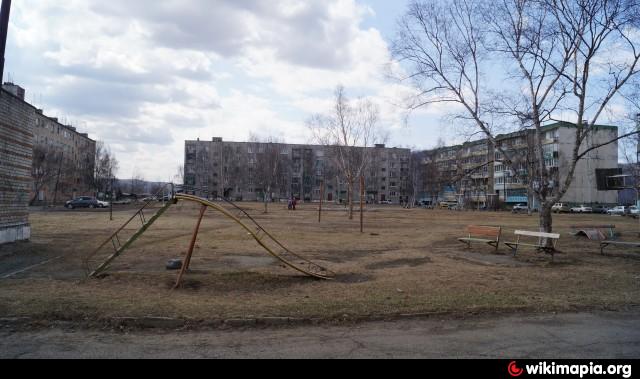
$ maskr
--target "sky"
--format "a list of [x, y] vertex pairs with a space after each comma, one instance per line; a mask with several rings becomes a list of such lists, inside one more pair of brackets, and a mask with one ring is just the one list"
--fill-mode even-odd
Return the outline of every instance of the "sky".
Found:
[[447, 118], [448, 109], [442, 106], [420, 109], [407, 117], [404, 101], [414, 90], [390, 77], [389, 68], [398, 68], [389, 51], [397, 20], [405, 11], [408, 0], [135, 0], [23, 0], [13, 2], [6, 55], [5, 78], [25, 88], [27, 101], [40, 108], [49, 116], [58, 118], [108, 145], [120, 162], [119, 178], [129, 178], [135, 174], [154, 181], [172, 180], [184, 158], [184, 141], [217, 137], [233, 141], [243, 141], [254, 135], [264, 138], [272, 136], [290, 143], [311, 143], [313, 138], [305, 123], [312, 115], [330, 111], [336, 86], [343, 85], [351, 98], [367, 97], [380, 107], [380, 126], [389, 133], [388, 146], [430, 148], [441, 138], [450, 143], [456, 142], [456, 131]]
[[406, 122], [402, 100], [411, 89], [389, 78], [389, 66], [393, 64], [389, 49], [397, 18], [405, 11], [406, 1], [360, 0], [199, 0], [181, 1], [71, 0], [63, 2], [50, 0], [23, 0], [13, 3], [6, 56], [5, 79], [25, 87], [27, 101], [44, 110], [45, 114], [56, 117], [110, 146], [120, 162], [119, 176], [125, 178], [137, 173], [149, 180], [170, 180], [183, 160], [185, 140], [207, 140], [216, 137], [237, 141], [247, 140], [251, 134], [264, 138], [274, 136], [291, 143], [313, 142], [306, 121], [314, 114], [329, 111], [336, 85], [344, 85], [350, 98], [366, 97], [377, 103], [381, 112], [380, 124], [389, 134], [388, 146], [432, 147], [440, 137], [447, 137], [440, 130], [441, 118], [439, 112], [417, 112]]

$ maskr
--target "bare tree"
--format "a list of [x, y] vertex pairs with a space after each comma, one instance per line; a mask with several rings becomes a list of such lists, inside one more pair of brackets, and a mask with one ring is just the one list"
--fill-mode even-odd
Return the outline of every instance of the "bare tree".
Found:
[[135, 195], [143, 194], [146, 189], [145, 183], [145, 179], [143, 175], [137, 167], [134, 168], [130, 182], [130, 194]]
[[241, 151], [241, 147], [237, 145], [224, 145], [221, 153], [222, 155], [222, 163], [220, 176], [223, 188], [223, 192], [222, 196], [231, 200], [234, 194], [237, 198], [241, 194], [241, 190], [251, 184], [246, 182], [251, 179], [253, 175], [243, 175], [243, 172], [250, 169], [247, 152]]
[[94, 186], [99, 193], [113, 192], [113, 188], [112, 186], [117, 174], [119, 166], [118, 162], [115, 156], [106, 145], [102, 141], [98, 141], [96, 144], [94, 172]]
[[180, 184], [180, 185], [184, 184], [184, 165], [178, 165], [176, 168], [176, 172], [174, 176], [173, 180], [176, 181], [176, 184]]
[[[534, 130], [535, 174], [534, 194], [540, 204], [540, 229], [547, 232], [552, 232], [551, 207], [564, 196], [572, 182], [578, 162], [593, 151], [637, 132], [631, 131], [601, 143], [587, 144], [602, 113], [613, 101], [621, 98], [620, 91], [638, 72], [639, 51], [637, 43], [639, 5], [637, 1], [619, 0], [518, 0], [484, 1], [454, 0], [447, 2], [430, 0], [411, 2], [407, 13], [400, 22], [399, 33], [393, 48], [394, 55], [406, 64], [410, 71], [407, 77], [419, 91], [410, 105], [412, 109], [444, 102], [458, 105], [460, 119], [468, 122], [485, 135], [507, 166], [518, 176], [517, 158], [496, 140], [496, 132], [502, 128]], [[568, 159], [568, 174], [562, 183], [557, 183], [544, 158], [544, 125], [559, 113], [571, 111], [576, 132], [572, 155]], [[487, 78], [483, 74], [490, 71], [493, 77]], [[500, 77], [500, 71], [504, 71], [506, 76]]]
[[259, 137], [252, 135], [249, 140], [252, 147], [252, 156], [250, 159], [250, 174], [253, 180], [256, 191], [260, 190], [263, 195], [264, 209], [264, 213], [268, 213], [268, 203], [273, 200], [273, 195], [276, 191], [280, 193], [282, 188], [286, 187], [286, 170], [290, 163], [289, 163], [287, 155], [283, 154], [284, 142], [274, 137], [270, 137], [261, 140]]
[[68, 166], [64, 164], [64, 157], [62, 152], [57, 151], [50, 146], [41, 144], [34, 145], [32, 167], [32, 175], [34, 186], [34, 195], [30, 202], [30, 205], [34, 205], [39, 200], [41, 192], [48, 188], [50, 189], [55, 186], [56, 181], [62, 174], [62, 170]]
[[353, 220], [353, 196], [355, 184], [364, 173], [370, 159], [371, 152], [369, 147], [384, 140], [381, 131], [378, 126], [379, 110], [371, 101], [364, 100], [350, 101], [346, 96], [344, 87], [338, 86], [335, 92], [335, 103], [334, 108], [330, 114], [322, 115], [315, 115], [307, 122], [317, 142], [324, 146], [329, 156], [340, 171], [347, 184], [349, 211], [349, 218]]
[[403, 186], [407, 191], [409, 199], [406, 205], [407, 208], [412, 208], [416, 203], [418, 194], [425, 190], [426, 173], [425, 166], [425, 153], [423, 152], [413, 151], [409, 158], [408, 173], [406, 181]]

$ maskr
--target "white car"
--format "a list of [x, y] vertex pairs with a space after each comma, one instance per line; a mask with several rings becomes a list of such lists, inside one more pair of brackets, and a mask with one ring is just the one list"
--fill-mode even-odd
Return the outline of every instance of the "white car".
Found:
[[571, 208], [571, 213], [593, 213], [593, 209], [584, 205], [581, 205], [578, 207]]
[[108, 208], [110, 205], [110, 203], [106, 201], [103, 201], [99, 200], [97, 201], [98, 203], [98, 207], [101, 208]]
[[634, 218], [636, 218], [640, 217], [640, 208], [639, 208], [636, 206], [630, 206], [629, 209], [629, 215]]
[[607, 213], [607, 214], [612, 215], [625, 215], [629, 213], [629, 211], [627, 207], [623, 206], [617, 206], [613, 208], [608, 210]]

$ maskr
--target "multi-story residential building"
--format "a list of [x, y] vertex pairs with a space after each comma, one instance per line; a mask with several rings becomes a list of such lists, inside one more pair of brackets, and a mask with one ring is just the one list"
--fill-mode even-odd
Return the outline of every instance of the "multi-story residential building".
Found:
[[[29, 197], [31, 204], [43, 204], [59, 203], [81, 195], [94, 195], [93, 179], [95, 163], [96, 142], [88, 137], [86, 133], [80, 133], [72, 126], [63, 124], [56, 118], [46, 116], [42, 110], [31, 107], [33, 113], [31, 129], [33, 133], [32, 185]], [[2, 88], [11, 93], [19, 99], [24, 102], [25, 90], [13, 83], [5, 83]]]
[[0, 89], [0, 244], [29, 239], [31, 234], [28, 206], [29, 200], [29, 193], [31, 186], [31, 178], [33, 143], [33, 127], [35, 116], [35, 109], [11, 93]]
[[[238, 200], [263, 200], [265, 191], [258, 177], [259, 166], [267, 154], [276, 149], [281, 163], [277, 184], [271, 188], [270, 198], [279, 199], [286, 199], [293, 196], [303, 201], [319, 201], [324, 186], [324, 201], [344, 202], [348, 198], [348, 186], [345, 178], [339, 171], [334, 162], [331, 148], [317, 145], [289, 144], [276, 144], [249, 142], [229, 142], [214, 137], [211, 141], [185, 141], [185, 156], [184, 183], [188, 191], [200, 196], [216, 197], [223, 196]], [[366, 199], [371, 202], [388, 201], [399, 203], [406, 198], [408, 169], [410, 149], [387, 148], [384, 144], [369, 148], [370, 163], [365, 171], [366, 183]], [[358, 183], [355, 185], [354, 198], [359, 199]]]
[[493, 150], [485, 140], [480, 140], [459, 145], [440, 148], [424, 152], [423, 167], [425, 196], [433, 200], [438, 199], [442, 201], [455, 202], [463, 201], [470, 206], [485, 205], [493, 192], [493, 172], [490, 164]]
[[[43, 114], [42, 110], [37, 110], [34, 131], [34, 170], [45, 170], [49, 172], [45, 181], [34, 183], [32, 198], [37, 203], [53, 203], [67, 200], [83, 195], [93, 195], [95, 191], [93, 180], [95, 163], [96, 141], [90, 139], [86, 133], [79, 133], [74, 126], [61, 124], [57, 118], [52, 118]], [[38, 161], [38, 154], [44, 154], [44, 161]], [[34, 180], [38, 178], [37, 171], [34, 175]]]
[[[499, 149], [486, 139], [448, 147], [443, 147], [425, 152], [426, 160], [422, 163], [426, 166], [433, 165], [436, 170], [429, 176], [440, 186], [431, 184], [430, 188], [440, 188], [437, 193], [439, 200], [471, 203], [473, 206], [494, 205], [499, 202], [511, 204], [520, 203], [530, 203], [533, 207], [537, 207], [533, 193], [537, 167], [537, 159], [535, 139], [536, 132], [532, 128], [516, 132], [495, 136]], [[596, 170], [607, 169], [614, 169], [618, 167], [618, 143], [612, 143], [589, 152], [577, 165], [572, 183], [561, 201], [576, 204], [614, 204], [618, 201], [616, 191], [597, 190]], [[575, 142], [576, 125], [565, 122], [559, 122], [543, 127], [543, 154], [546, 166], [550, 171], [556, 192], [568, 175]], [[617, 126], [596, 125], [584, 144], [583, 150], [614, 140], [617, 136]], [[516, 167], [507, 164], [500, 150], [507, 152]]]

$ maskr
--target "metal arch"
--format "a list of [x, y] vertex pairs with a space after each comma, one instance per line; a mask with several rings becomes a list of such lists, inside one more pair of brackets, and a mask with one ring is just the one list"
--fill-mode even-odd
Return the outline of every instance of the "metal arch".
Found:
[[[304, 274], [321, 279], [331, 280], [335, 274], [331, 271], [304, 258], [288, 249], [272, 235], [261, 226], [252, 218], [249, 219], [258, 227], [258, 231], [253, 230], [234, 215], [224, 208], [219, 205], [202, 198], [196, 196], [183, 194], [176, 194], [175, 199], [179, 201], [181, 200], [194, 202], [211, 208], [221, 213], [228, 218], [234, 221], [249, 233], [264, 250], [287, 266]], [[271, 247], [267, 246], [264, 240], [269, 240], [282, 249], [282, 252], [277, 252]], [[300, 264], [295, 264], [284, 255], [290, 255], [291, 257], [304, 261]], [[241, 209], [234, 204], [236, 208]]]
[[[205, 199], [196, 196], [183, 194], [176, 194], [171, 202], [170, 202], [145, 223], [136, 234], [123, 245], [116, 248], [116, 252], [107, 258], [108, 259], [88, 276], [95, 277], [107, 269], [110, 264], [118, 257], [141, 235], [173, 204], [181, 200], [186, 201], [193, 202], [212, 209], [222, 214], [226, 217], [232, 220], [242, 227], [245, 231], [254, 238], [259, 245], [271, 255], [285, 265], [299, 272], [312, 277], [328, 280], [332, 280], [335, 275], [335, 273], [317, 264], [312, 262], [293, 252], [286, 247], [241, 208], [227, 200], [235, 208], [241, 211], [256, 227], [255, 231], [228, 210], [221, 206]], [[112, 236], [95, 251], [92, 256], [114, 238]], [[298, 264], [294, 263], [294, 260], [303, 261]], [[270, 241], [273, 246], [268, 246], [267, 241]], [[134, 219], [137, 213], [131, 218]], [[124, 225], [126, 226], [131, 220]]]

